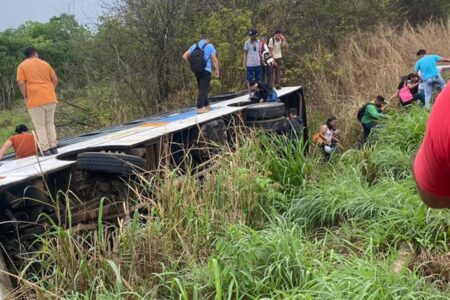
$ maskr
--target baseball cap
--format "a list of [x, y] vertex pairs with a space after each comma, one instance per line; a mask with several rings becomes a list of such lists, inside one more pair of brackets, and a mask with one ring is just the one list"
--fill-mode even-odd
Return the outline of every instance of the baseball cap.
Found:
[[256, 36], [258, 34], [258, 30], [254, 29], [250, 29], [248, 32], [248, 35], [251, 36]]

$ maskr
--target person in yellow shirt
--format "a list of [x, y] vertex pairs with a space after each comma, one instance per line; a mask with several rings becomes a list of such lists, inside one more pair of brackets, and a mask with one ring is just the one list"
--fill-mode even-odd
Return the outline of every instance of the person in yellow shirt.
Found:
[[57, 100], [55, 89], [58, 83], [58, 80], [55, 72], [49, 64], [43, 60], [39, 59], [36, 49], [27, 47], [24, 51], [25, 59], [18, 67], [17, 72], [17, 80], [20, 91], [23, 97], [28, 111], [35, 128], [39, 144], [39, 154], [45, 156], [57, 154], [57, 140], [56, 131], [54, 123], [54, 117]]

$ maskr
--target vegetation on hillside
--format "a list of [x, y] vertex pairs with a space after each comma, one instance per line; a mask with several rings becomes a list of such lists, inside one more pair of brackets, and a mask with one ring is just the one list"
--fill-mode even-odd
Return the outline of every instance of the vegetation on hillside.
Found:
[[56, 225], [42, 237], [43, 249], [34, 255], [23, 271], [32, 267], [40, 271], [21, 283], [20, 293], [29, 297], [79, 299], [147, 299], [151, 298], [208, 299], [347, 299], [446, 298], [448, 294], [448, 256], [449, 212], [427, 209], [419, 199], [408, 163], [422, 139], [427, 113], [419, 108], [395, 114], [374, 133], [375, 145], [362, 151], [350, 150], [336, 157], [329, 163], [319, 163], [315, 155], [304, 157], [302, 144], [293, 144], [283, 139], [258, 134], [240, 139], [234, 152], [225, 149], [213, 162], [213, 168], [201, 179], [187, 175], [181, 179], [172, 171], [142, 175], [140, 182], [142, 189], [151, 191], [150, 195], [139, 190], [126, 201], [139, 201], [151, 213], [145, 217], [137, 215], [114, 226], [103, 226], [100, 212], [98, 228], [88, 233], [75, 232], [76, 228], [64, 229]]

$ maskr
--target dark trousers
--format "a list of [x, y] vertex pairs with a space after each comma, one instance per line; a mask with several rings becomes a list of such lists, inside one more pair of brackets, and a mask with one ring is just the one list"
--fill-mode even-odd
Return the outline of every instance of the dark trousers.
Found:
[[276, 85], [280, 85], [281, 83], [281, 73], [282, 65], [283, 63], [282, 58], [278, 58], [280, 59], [275, 59], [276, 63], [277, 64], [273, 67], [274, 71], [274, 79], [273, 84]]
[[271, 66], [267, 66], [261, 65], [261, 71], [262, 69], [261, 76], [261, 81], [265, 83], [271, 88], [273, 87], [273, 67]]
[[194, 73], [197, 81], [198, 90], [197, 107], [198, 108], [200, 108], [208, 106], [209, 102], [208, 101], [208, 94], [210, 86], [211, 78], [211, 73], [205, 70], [201, 71], [203, 72]]
[[368, 138], [373, 127], [374, 128], [377, 124], [375, 123], [361, 123], [361, 124], [363, 128], [363, 136], [359, 144], [359, 148], [362, 148], [367, 141]]

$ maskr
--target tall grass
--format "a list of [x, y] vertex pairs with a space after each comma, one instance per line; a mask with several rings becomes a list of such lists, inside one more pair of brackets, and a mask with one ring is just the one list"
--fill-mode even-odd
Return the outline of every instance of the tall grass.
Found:
[[[333, 114], [343, 121], [339, 124], [342, 130], [343, 140], [347, 146], [352, 146], [356, 136], [360, 134], [361, 130], [356, 118], [356, 113], [360, 106], [371, 100], [377, 95], [383, 95], [388, 97], [395, 92], [401, 76], [405, 75], [412, 71], [417, 58], [415, 54], [418, 49], [424, 48], [430, 53], [436, 53], [444, 56], [450, 53], [450, 46], [447, 42], [450, 38], [450, 29], [444, 25], [431, 22], [425, 25], [414, 28], [408, 25], [401, 28], [393, 28], [381, 25], [373, 32], [357, 32], [344, 39], [337, 53], [329, 53], [323, 48], [317, 49], [315, 60], [311, 62], [304, 62], [312, 69], [308, 72], [312, 77], [314, 88], [309, 91], [309, 108], [318, 109], [324, 117]], [[396, 108], [397, 102], [391, 103], [391, 108]], [[318, 64], [323, 66], [317, 68]]]

